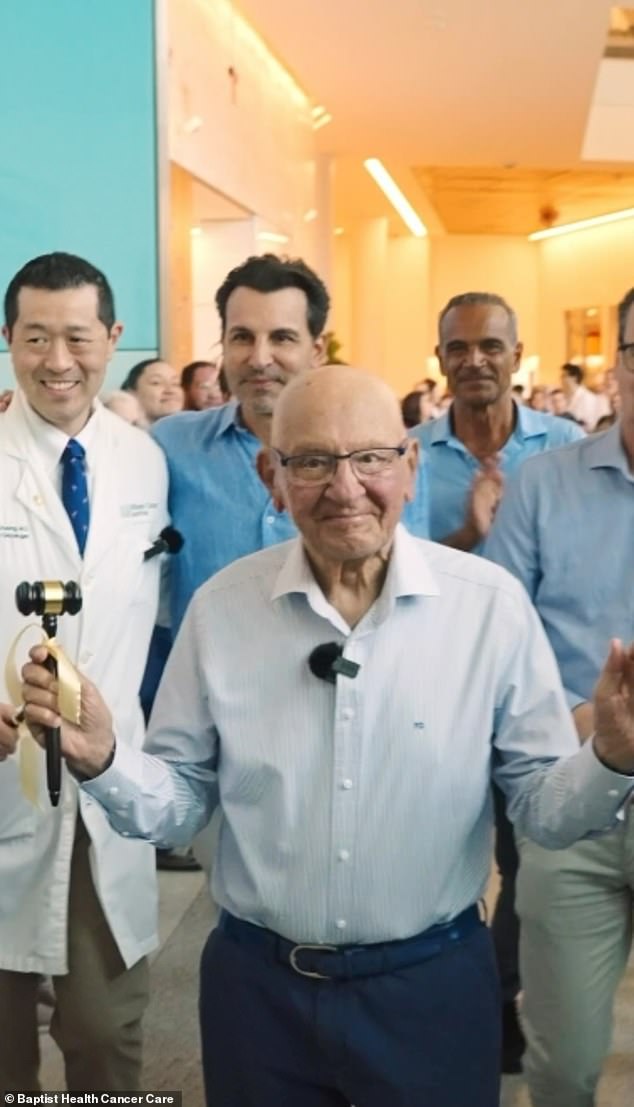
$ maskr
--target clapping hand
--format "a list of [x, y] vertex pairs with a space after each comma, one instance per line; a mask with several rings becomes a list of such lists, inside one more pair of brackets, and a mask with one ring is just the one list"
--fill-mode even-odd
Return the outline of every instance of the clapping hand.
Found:
[[619, 773], [634, 774], [634, 643], [627, 647], [618, 639], [612, 639], [606, 663], [597, 683], [594, 694], [595, 735], [593, 741], [596, 754], [605, 765]]

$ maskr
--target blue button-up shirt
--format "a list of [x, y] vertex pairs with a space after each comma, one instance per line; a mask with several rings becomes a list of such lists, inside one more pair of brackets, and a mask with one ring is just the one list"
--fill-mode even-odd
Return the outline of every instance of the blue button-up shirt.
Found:
[[[238, 558], [296, 536], [294, 523], [287, 512], [278, 512], [256, 469], [256, 457], [263, 444], [239, 420], [237, 403], [230, 403], [220, 408], [184, 413], [160, 420], [151, 431], [166, 455], [169, 472], [169, 509], [173, 525], [183, 534], [185, 541], [182, 550], [170, 559], [171, 579], [171, 616], [173, 633], [177, 631], [193, 593], [208, 578]], [[428, 536], [428, 499], [424, 474], [419, 469], [415, 500], [404, 509], [403, 520], [410, 532], [419, 537]]]
[[[482, 464], [453, 433], [450, 411], [439, 418], [413, 429], [410, 433], [419, 440], [425, 458], [430, 500], [430, 538], [440, 542], [464, 524], [471, 485]], [[500, 471], [506, 476], [517, 470], [527, 457], [568, 443], [583, 437], [583, 431], [574, 422], [535, 411], [523, 405], [514, 405], [516, 412], [515, 426], [512, 433], [498, 454]], [[472, 552], [481, 552], [483, 544], [478, 544]]]
[[483, 553], [508, 569], [522, 581], [535, 604], [557, 658], [570, 707], [592, 698], [593, 687], [607, 657], [610, 638], [619, 637], [628, 643], [634, 638], [634, 561], [631, 554], [634, 531], [634, 479], [621, 443], [618, 424], [606, 433], [584, 439], [554, 453], [531, 459], [522, 467], [503, 500]]

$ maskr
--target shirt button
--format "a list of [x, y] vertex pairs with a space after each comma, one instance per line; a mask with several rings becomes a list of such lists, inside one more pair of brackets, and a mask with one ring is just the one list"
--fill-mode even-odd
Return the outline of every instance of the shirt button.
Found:
[[338, 850], [337, 856], [339, 861], [345, 861], [349, 860], [350, 855], [349, 851], [345, 849]]
[[614, 789], [612, 789], [608, 791], [608, 796], [613, 797], [617, 797], [619, 794], [618, 790]]
[[113, 786], [108, 789], [108, 794], [111, 796], [115, 796], [117, 795], [119, 791], [118, 787], [114, 786]]
[[341, 780], [341, 785], [342, 789], [347, 790], [352, 789], [353, 785], [353, 781], [348, 778]]
[[341, 919], [337, 919], [335, 924], [337, 929], [339, 930], [343, 930], [345, 929], [347, 925], [347, 921], [344, 919], [339, 918]]
[[341, 715], [342, 719], [349, 720], [355, 717], [355, 712], [353, 708], [347, 707], [342, 710]]
[[268, 525], [273, 525], [275, 522], [275, 516], [271, 515], [267, 515], [265, 520]]

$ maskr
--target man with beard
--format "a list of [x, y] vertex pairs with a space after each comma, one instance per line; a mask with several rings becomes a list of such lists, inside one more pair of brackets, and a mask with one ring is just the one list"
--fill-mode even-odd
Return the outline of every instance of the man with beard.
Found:
[[[170, 560], [172, 636], [176, 635], [194, 591], [208, 578], [234, 560], [294, 536], [297, 531], [289, 514], [276, 506], [257, 473], [255, 461], [261, 447], [269, 445], [273, 410], [283, 388], [298, 372], [316, 367], [323, 357], [323, 335], [330, 302], [325, 284], [302, 260], [266, 255], [251, 257], [230, 272], [215, 296], [221, 320], [223, 368], [234, 402], [202, 412], [188, 412], [160, 421], [152, 433], [166, 455], [170, 477], [169, 500], [173, 523], [185, 538], [183, 549]], [[428, 536], [427, 488], [419, 470], [413, 502], [407, 504], [402, 518], [410, 531], [420, 537]], [[160, 868], [189, 869], [195, 864], [190, 853], [159, 853]]]

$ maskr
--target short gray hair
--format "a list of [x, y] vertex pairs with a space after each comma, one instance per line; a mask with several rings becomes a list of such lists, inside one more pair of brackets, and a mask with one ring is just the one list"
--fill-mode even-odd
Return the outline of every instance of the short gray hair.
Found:
[[509, 320], [513, 343], [518, 341], [518, 323], [516, 314], [504, 298], [496, 294], [487, 292], [467, 292], [452, 297], [445, 306], [440, 313], [438, 321], [439, 337], [442, 328], [442, 324], [448, 312], [454, 308], [473, 305], [485, 305], [501, 307], [506, 313]]

